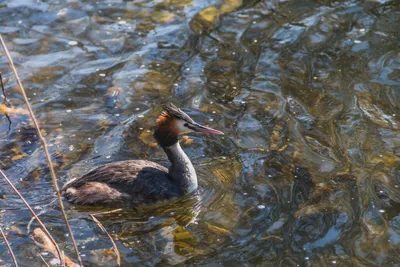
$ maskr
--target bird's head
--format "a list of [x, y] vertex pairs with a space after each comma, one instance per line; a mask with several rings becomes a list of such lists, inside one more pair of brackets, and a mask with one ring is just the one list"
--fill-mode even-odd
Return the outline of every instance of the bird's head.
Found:
[[208, 127], [203, 126], [195, 122], [191, 117], [171, 103], [169, 103], [163, 107], [163, 110], [159, 116], [156, 121], [156, 128], [154, 136], [161, 147], [167, 147], [172, 145], [178, 142], [178, 138], [180, 134], [195, 132], [199, 133], [210, 134], [223, 134], [222, 132]]

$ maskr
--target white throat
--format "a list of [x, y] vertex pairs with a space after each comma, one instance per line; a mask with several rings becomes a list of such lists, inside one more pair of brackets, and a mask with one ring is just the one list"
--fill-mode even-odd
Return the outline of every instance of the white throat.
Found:
[[177, 182], [178, 182], [183, 194], [187, 194], [192, 192], [196, 190], [198, 186], [198, 182], [196, 173], [194, 168], [190, 160], [186, 154], [185, 154], [180, 145], [178, 141], [177, 143], [171, 146], [164, 148], [171, 163], [169, 170], [169, 175]]

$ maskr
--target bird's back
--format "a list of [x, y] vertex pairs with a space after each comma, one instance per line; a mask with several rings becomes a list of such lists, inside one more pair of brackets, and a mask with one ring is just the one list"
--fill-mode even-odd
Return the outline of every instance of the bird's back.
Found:
[[154, 203], [173, 199], [179, 197], [181, 193], [178, 186], [171, 178], [168, 174], [168, 169], [154, 162], [143, 160], [131, 160], [109, 163], [93, 169], [79, 178], [71, 181], [64, 185], [62, 192], [63, 196], [70, 202], [76, 204], [114, 204], [118, 205], [131, 206]]

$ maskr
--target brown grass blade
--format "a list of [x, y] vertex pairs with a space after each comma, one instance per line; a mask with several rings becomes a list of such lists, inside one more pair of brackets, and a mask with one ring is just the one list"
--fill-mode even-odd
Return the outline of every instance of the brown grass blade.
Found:
[[4, 103], [6, 103], [8, 101], [7, 96], [5, 92], [5, 89], [2, 76], [1, 71], [0, 73], [0, 87], [1, 87], [4, 99]]
[[35, 218], [43, 230], [49, 238], [54, 245], [57, 251], [58, 256], [61, 262], [62, 262], [62, 256], [59, 248], [56, 242], [49, 232], [46, 227], [41, 220], [33, 210], [30, 205], [29, 205], [25, 199], [16, 188], [12, 183], [1, 169], [0, 168], [0, 173], [13, 190], [19, 197], [23, 202], [28, 209]]
[[5, 243], [7, 246], [12, 258], [14, 263], [16, 267], [18, 267], [18, 264], [16, 258], [10, 245], [1, 227], [0, 226], [0, 231], [3, 238], [5, 242]]
[[38, 137], [42, 144], [46, 158], [47, 159], [54, 188], [56, 192], [59, 203], [60, 208], [65, 224], [67, 227], [77, 257], [80, 264], [83, 265], [75, 239], [71, 228], [69, 224], [62, 200], [56, 176], [51, 159], [51, 157], [48, 151], [47, 144], [42, 134], [39, 126], [30, 104], [25, 92], [24, 88], [17, 72], [10, 54], [6, 45], [0, 33], [0, 41], [2, 45], [8, 59], [10, 67], [12, 70], [16, 79], [18, 85], [20, 89], [26, 105], [37, 132]]
[[124, 209], [121, 208], [117, 208], [119, 209], [116, 209], [108, 211], [101, 212], [89, 214], [92, 216], [103, 215], [105, 215], [121, 211]]
[[40, 253], [39, 252], [37, 253], [38, 255], [41, 259], [45, 265], [47, 267], [51, 267], [49, 265]]
[[[33, 231], [32, 236], [36, 244], [44, 250], [54, 255], [55, 256], [57, 256], [57, 252], [55, 247], [54, 245], [45, 233], [39, 228], [37, 228]], [[72, 261], [68, 256], [64, 256], [65, 261], [64, 265], [67, 267], [79, 267], [79, 265]], [[62, 253], [63, 255], [63, 250]]]
[[115, 253], [117, 257], [117, 263], [119, 267], [121, 265], [120, 254], [115, 242], [112, 237], [101, 223], [94, 215], [90, 214], [93, 220], [103, 232], [107, 235], [111, 242]]

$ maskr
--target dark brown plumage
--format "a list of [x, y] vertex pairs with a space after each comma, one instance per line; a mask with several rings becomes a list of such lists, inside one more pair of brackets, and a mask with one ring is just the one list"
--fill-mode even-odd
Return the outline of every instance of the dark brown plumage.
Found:
[[85, 174], [80, 178], [67, 183], [62, 190], [64, 196], [69, 202], [73, 203], [90, 205], [91, 204], [106, 204], [137, 205], [145, 203], [152, 203], [179, 197], [181, 193], [179, 189], [173, 182], [168, 174], [168, 169], [154, 162], [143, 160], [136, 160], [134, 161], [123, 161], [110, 163], [96, 168]]

